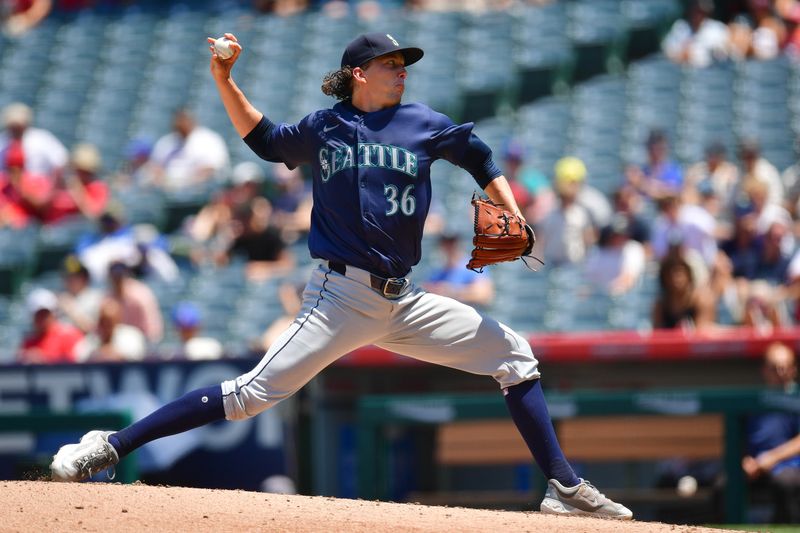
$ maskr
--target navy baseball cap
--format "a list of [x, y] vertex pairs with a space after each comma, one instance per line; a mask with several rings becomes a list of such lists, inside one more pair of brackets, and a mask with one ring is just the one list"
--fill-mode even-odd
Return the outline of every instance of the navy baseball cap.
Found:
[[396, 39], [389, 34], [375, 32], [361, 35], [348, 44], [342, 57], [341, 66], [358, 67], [377, 57], [394, 52], [401, 52], [405, 59], [405, 65], [408, 66], [418, 61], [423, 57], [424, 53], [422, 49], [414, 47], [401, 47]]

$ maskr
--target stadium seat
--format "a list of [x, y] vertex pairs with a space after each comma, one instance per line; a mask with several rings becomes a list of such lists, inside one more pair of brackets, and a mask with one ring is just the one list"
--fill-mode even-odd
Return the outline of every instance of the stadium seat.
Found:
[[751, 60], [738, 64], [735, 69], [733, 130], [739, 138], [754, 138], [759, 141], [764, 155], [781, 170], [794, 162], [793, 137], [790, 98], [790, 70], [788, 61], [784, 56], [777, 59], [761, 61]]
[[462, 69], [458, 78], [462, 93], [462, 109], [459, 115], [460, 119], [466, 121], [473, 121], [495, 115], [500, 106], [508, 102], [511, 97], [510, 89], [513, 85], [515, 74], [512, 61], [497, 61], [498, 57], [503, 57], [512, 46], [512, 17], [508, 12], [497, 11], [467, 16], [465, 20], [465, 26], [459, 34], [461, 52], [458, 59], [471, 67]]
[[548, 95], [565, 93], [571, 81], [575, 62], [574, 53], [566, 32], [567, 22], [566, 3], [555, 2], [542, 6], [521, 6], [514, 25], [514, 60], [517, 70], [517, 86], [516, 103], [520, 105]]
[[659, 50], [663, 39], [672, 24], [682, 13], [682, 3], [678, 0], [623, 0], [622, 5], [622, 11], [628, 31], [627, 60], [636, 60], [644, 57]]
[[32, 226], [19, 230], [8, 228], [0, 228], [0, 270], [0, 295], [14, 295], [20, 287], [34, 272], [36, 265], [36, 239], [37, 227]]
[[60, 268], [64, 257], [74, 250], [75, 244], [82, 235], [94, 232], [96, 223], [82, 217], [74, 217], [69, 219], [62, 220], [55, 224], [42, 226], [37, 236], [37, 256], [35, 272], [37, 275]]
[[625, 26], [618, 21], [623, 20], [619, 1], [613, 0], [576, 0], [567, 4], [568, 24], [568, 35], [573, 45], [576, 57], [574, 80], [581, 81], [596, 75], [608, 72], [621, 72], [624, 67], [628, 33]]

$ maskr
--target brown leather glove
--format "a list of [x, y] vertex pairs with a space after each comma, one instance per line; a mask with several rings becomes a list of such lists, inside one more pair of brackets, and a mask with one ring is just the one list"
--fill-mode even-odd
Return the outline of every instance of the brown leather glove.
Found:
[[474, 227], [473, 248], [470, 260], [466, 266], [472, 270], [480, 272], [486, 266], [501, 262], [513, 261], [531, 253], [535, 240], [535, 236], [531, 227], [519, 216], [504, 209], [502, 205], [494, 204], [491, 200], [473, 197], [472, 202], [474, 209]]

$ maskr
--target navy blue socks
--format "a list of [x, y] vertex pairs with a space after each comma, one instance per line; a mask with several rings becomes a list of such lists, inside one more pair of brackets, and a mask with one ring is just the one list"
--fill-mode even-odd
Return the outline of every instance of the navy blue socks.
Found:
[[512, 418], [540, 468], [543, 472], [547, 479], [555, 479], [566, 487], [573, 487], [581, 482], [565, 458], [557, 439], [550, 417], [542, 391], [539, 378], [515, 385], [506, 389], [505, 399]]
[[126, 428], [109, 436], [109, 442], [117, 451], [121, 458], [144, 444], [159, 438], [184, 432], [225, 418], [222, 396], [221, 385], [215, 385], [190, 392], [155, 411], [146, 417]]
[[[184, 432], [225, 418], [221, 386], [216, 385], [190, 392], [157, 410], [141, 420], [124, 429], [109, 436], [109, 441], [119, 454], [120, 458], [148, 442], [167, 436]], [[505, 398], [511, 416], [539, 466], [548, 479], [555, 479], [568, 488], [574, 486], [580, 482], [560, 449], [541, 388], [540, 381], [536, 379], [507, 388]]]

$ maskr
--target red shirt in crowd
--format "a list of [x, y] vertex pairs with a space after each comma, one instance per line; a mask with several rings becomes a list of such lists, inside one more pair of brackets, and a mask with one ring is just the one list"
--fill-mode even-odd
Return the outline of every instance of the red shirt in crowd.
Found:
[[0, 173], [0, 221], [17, 228], [24, 227], [32, 221], [39, 220], [46, 215], [47, 208], [42, 214], [23, 197], [24, 196], [44, 203], [53, 193], [53, 183], [50, 177], [24, 172], [20, 179], [19, 188], [15, 188], [11, 183], [8, 174]]
[[[105, 211], [109, 198], [109, 189], [106, 183], [98, 180], [94, 180], [83, 185], [85, 201], [88, 216], [94, 217], [98, 217]], [[51, 204], [45, 214], [43, 222], [48, 223], [56, 222], [64, 217], [81, 214], [81, 212], [72, 195], [66, 190], [59, 190], [54, 195]]]
[[[7, 224], [17, 228], [23, 227], [33, 221], [37, 221], [47, 224], [54, 223], [66, 217], [82, 214], [73, 197], [68, 190], [55, 190], [53, 180], [46, 176], [33, 174], [25, 172], [20, 179], [19, 191], [12, 186], [6, 174], [0, 173], [0, 221], [4, 220]], [[97, 217], [105, 210], [110, 196], [109, 188], [105, 182], [95, 180], [83, 185], [87, 215]], [[43, 203], [40, 209], [36, 209], [24, 198], [22, 193], [27, 197]]]
[[78, 329], [70, 325], [56, 321], [53, 321], [43, 333], [30, 335], [23, 340], [18, 358], [21, 363], [43, 363], [50, 364], [75, 362], [74, 348], [83, 337], [83, 333]]

